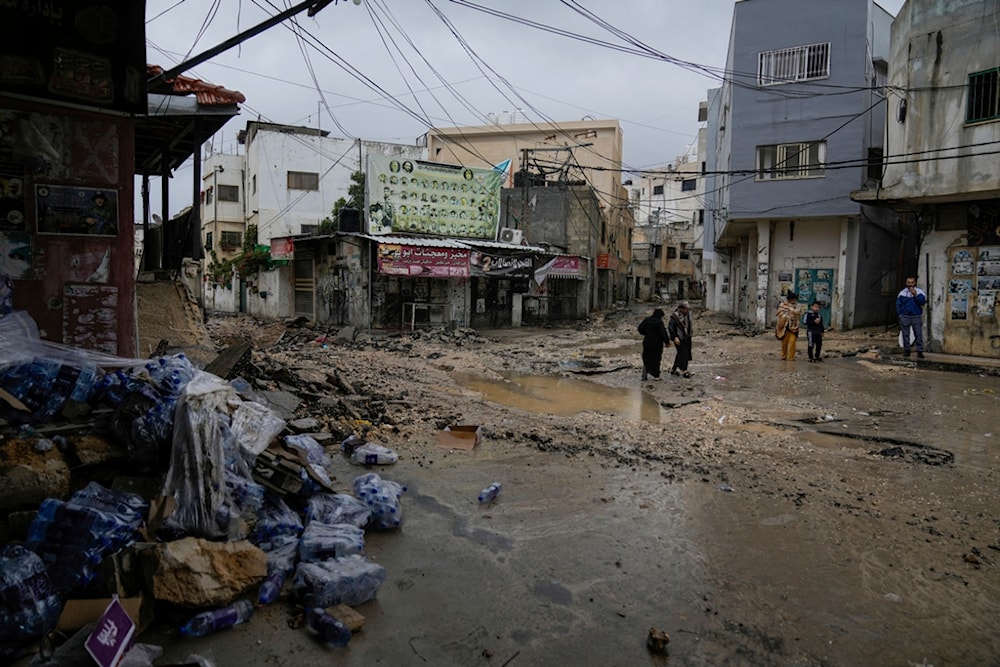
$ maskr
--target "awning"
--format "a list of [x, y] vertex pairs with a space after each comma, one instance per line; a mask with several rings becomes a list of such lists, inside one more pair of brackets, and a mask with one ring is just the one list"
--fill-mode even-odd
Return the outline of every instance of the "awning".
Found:
[[559, 278], [576, 279], [582, 280], [587, 277], [588, 265], [588, 258], [572, 255], [558, 255], [535, 270], [535, 280], [540, 286], [547, 277]]

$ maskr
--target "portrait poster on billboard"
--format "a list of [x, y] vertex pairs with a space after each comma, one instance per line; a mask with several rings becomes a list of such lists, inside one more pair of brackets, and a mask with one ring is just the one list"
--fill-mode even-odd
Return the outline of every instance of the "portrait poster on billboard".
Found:
[[500, 170], [466, 167], [384, 156], [368, 155], [366, 180], [366, 205], [368, 212], [369, 234], [413, 233], [495, 240], [499, 221], [500, 190], [506, 172]]

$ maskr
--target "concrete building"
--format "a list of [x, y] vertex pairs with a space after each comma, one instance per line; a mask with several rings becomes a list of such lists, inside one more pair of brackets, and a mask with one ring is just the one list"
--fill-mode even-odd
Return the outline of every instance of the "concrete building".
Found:
[[996, 27], [1000, 5], [980, 0], [908, 0], [892, 25], [889, 84], [890, 96], [885, 169], [881, 182], [854, 194], [856, 200], [915, 215], [921, 234], [921, 244], [909, 250], [905, 259], [908, 270], [928, 292], [929, 348], [950, 353], [1000, 357], [1000, 310], [997, 297], [1000, 292], [1000, 173], [995, 147], [1000, 141], [1000, 69], [998, 65], [1000, 42]]
[[767, 327], [785, 293], [793, 289], [806, 301], [819, 300], [828, 324], [840, 328], [883, 323], [895, 315], [891, 309], [905, 234], [895, 212], [853, 202], [849, 194], [880, 174], [867, 166], [882, 155], [885, 108], [885, 88], [891, 15], [871, 0], [742, 0], [735, 3], [726, 69], [730, 74], [719, 92], [711, 91], [708, 103], [711, 154], [707, 156], [706, 208], [712, 212], [708, 228], [714, 236], [704, 241], [712, 275], [710, 305], [720, 305], [741, 320]]
[[632, 293], [638, 299], [662, 298], [666, 300], [693, 299], [700, 300], [702, 296], [702, 264], [705, 178], [701, 158], [705, 153], [706, 130], [700, 129], [697, 141], [673, 162], [660, 169], [646, 171], [626, 183], [636, 220], [633, 242]]
[[621, 176], [623, 135], [618, 120], [586, 120], [543, 124], [519, 122], [512, 116], [491, 125], [432, 129], [426, 135], [428, 160], [477, 167], [490, 167], [511, 160], [511, 178], [507, 185], [516, 191], [505, 194], [501, 233], [506, 227], [508, 237], [519, 230], [526, 241], [533, 243], [531, 224], [534, 209], [539, 201], [528, 193], [544, 186], [567, 187], [589, 187], [596, 197], [599, 219], [593, 220], [595, 244], [585, 252], [593, 270], [591, 309], [605, 309], [628, 296], [628, 269], [631, 262], [631, 237], [634, 223]]

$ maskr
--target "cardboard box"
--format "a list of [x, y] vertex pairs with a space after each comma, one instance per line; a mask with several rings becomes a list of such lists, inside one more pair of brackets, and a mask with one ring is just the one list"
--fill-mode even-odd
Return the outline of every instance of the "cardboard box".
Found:
[[478, 445], [481, 439], [482, 426], [478, 425], [451, 425], [442, 430], [437, 433], [436, 442], [437, 446], [451, 449], [472, 450]]
[[[67, 601], [58, 620], [56, 629], [65, 633], [76, 631], [90, 623], [96, 623], [111, 602], [112, 598], [99, 598], [97, 599], [72, 599]], [[152, 619], [152, 604], [145, 604], [146, 598], [142, 595], [128, 598], [119, 598], [119, 601], [132, 620], [136, 624], [137, 632], [142, 630]]]

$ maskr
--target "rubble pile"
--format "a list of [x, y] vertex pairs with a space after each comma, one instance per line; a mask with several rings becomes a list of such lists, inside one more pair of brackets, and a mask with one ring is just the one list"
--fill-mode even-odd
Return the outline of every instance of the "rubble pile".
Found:
[[[386, 571], [364, 555], [364, 530], [391, 530], [401, 525], [403, 486], [363, 469], [395, 463], [399, 455], [374, 441], [374, 429], [388, 423], [389, 397], [368, 396], [336, 369], [323, 371], [291, 354], [300, 344], [322, 349], [311, 331], [292, 329], [267, 353], [254, 352], [252, 345], [236, 343], [210, 364], [220, 375], [199, 370], [182, 354], [144, 360], [115, 358], [41, 341], [30, 321], [17, 315], [0, 318], [0, 535], [0, 656], [5, 664], [52, 641], [54, 628], [75, 630], [97, 618], [65, 618], [71, 602], [114, 597], [137, 601], [136, 623], [147, 625], [155, 603], [187, 612], [184, 636], [198, 636], [251, 619], [253, 604], [273, 604], [289, 589], [288, 600], [308, 612], [311, 628], [327, 641], [345, 645], [358, 616], [325, 609], [374, 599]], [[332, 451], [360, 468], [356, 481], [339, 484], [330, 473]]]

